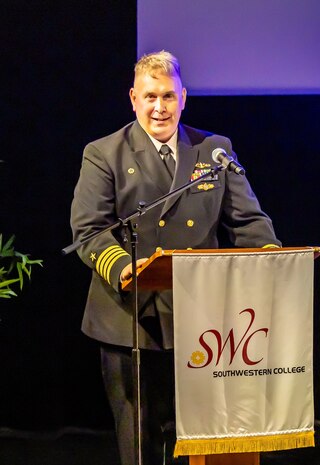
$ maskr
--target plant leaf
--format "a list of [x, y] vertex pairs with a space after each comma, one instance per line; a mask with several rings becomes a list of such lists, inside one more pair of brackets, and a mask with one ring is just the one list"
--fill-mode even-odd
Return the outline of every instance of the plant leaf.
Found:
[[10, 298], [10, 296], [17, 296], [17, 294], [13, 291], [10, 289], [0, 289], [0, 298]]
[[12, 284], [19, 281], [19, 279], [11, 279], [9, 280], [5, 280], [7, 281], [0, 282], [0, 288], [7, 287]]
[[[13, 244], [16, 236], [12, 235], [7, 242], [3, 245], [3, 237], [0, 233], [0, 263], [2, 258], [5, 258], [6, 267], [0, 267], [0, 297], [7, 298], [18, 295], [10, 288], [11, 284], [15, 284], [19, 282], [20, 292], [23, 288], [24, 280], [24, 275], [27, 275], [30, 281], [31, 277], [32, 265], [38, 265], [43, 266], [42, 264], [43, 260], [30, 260], [28, 254], [23, 254], [15, 250]], [[7, 279], [8, 276], [13, 274], [15, 269], [18, 277]]]
[[12, 245], [15, 239], [15, 235], [12, 235], [4, 245], [2, 249], [2, 252], [6, 252], [7, 251], [11, 248], [12, 248]]

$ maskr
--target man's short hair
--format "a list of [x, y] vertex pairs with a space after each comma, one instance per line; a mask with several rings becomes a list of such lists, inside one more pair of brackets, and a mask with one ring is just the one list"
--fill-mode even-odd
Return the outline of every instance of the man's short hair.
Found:
[[180, 66], [177, 58], [168, 51], [163, 50], [161, 51], [143, 55], [136, 64], [134, 69], [135, 73], [135, 77], [140, 74], [149, 74], [152, 76], [159, 72], [169, 76], [178, 76], [181, 80]]

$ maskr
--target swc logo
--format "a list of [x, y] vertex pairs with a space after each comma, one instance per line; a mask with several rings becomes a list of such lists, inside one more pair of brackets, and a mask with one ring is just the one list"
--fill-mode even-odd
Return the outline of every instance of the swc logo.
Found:
[[253, 330], [253, 325], [255, 318], [255, 311], [249, 308], [240, 312], [239, 315], [246, 313], [250, 315], [250, 320], [247, 328], [238, 343], [236, 344], [233, 327], [230, 331], [224, 342], [221, 333], [215, 329], [211, 329], [203, 332], [199, 338], [199, 342], [205, 353], [198, 351], [192, 353], [191, 358], [187, 365], [190, 368], [203, 368], [209, 365], [214, 360], [214, 353], [210, 345], [204, 339], [208, 340], [207, 335], [213, 335], [216, 342], [217, 352], [215, 356], [215, 365], [218, 365], [222, 355], [229, 343], [230, 353], [229, 365], [231, 365], [237, 352], [241, 352], [242, 359], [245, 364], [252, 366], [260, 363], [263, 359], [263, 357], [258, 360], [252, 360], [249, 355], [250, 344], [254, 342], [255, 337], [260, 333], [263, 333], [266, 338], [268, 333], [268, 328], [261, 328]]

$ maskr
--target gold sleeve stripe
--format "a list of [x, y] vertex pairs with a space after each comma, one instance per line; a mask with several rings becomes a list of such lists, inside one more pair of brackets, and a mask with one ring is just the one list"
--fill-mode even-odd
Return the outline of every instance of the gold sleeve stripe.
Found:
[[109, 247], [102, 252], [99, 257], [97, 261], [96, 268], [99, 274], [105, 278], [104, 274], [104, 270], [106, 263], [110, 257], [111, 256], [112, 256], [116, 253], [123, 250], [118, 245]]
[[96, 264], [96, 269], [100, 276], [101, 276], [110, 284], [109, 280], [111, 269], [115, 262], [120, 258], [124, 256], [130, 256], [127, 252], [118, 245], [114, 245], [107, 248], [100, 254]]
[[110, 275], [111, 269], [115, 262], [120, 258], [124, 256], [128, 256], [129, 254], [124, 251], [114, 258], [113, 259], [109, 264], [109, 265], [107, 269], [107, 275], [106, 279], [109, 284], [110, 284]]
[[99, 268], [97, 268], [98, 273], [110, 284], [109, 278], [111, 269], [115, 262], [120, 258], [128, 255], [124, 250], [119, 247], [118, 249], [114, 250], [103, 257], [103, 259], [100, 264]]
[[96, 269], [99, 274], [101, 274], [100, 271], [100, 267], [101, 263], [108, 254], [112, 253], [115, 249], [119, 249], [120, 247], [117, 245], [113, 245], [115, 246], [111, 246], [106, 249], [100, 254], [96, 263]]
[[275, 244], [267, 244], [262, 247], [263, 248], [279, 248], [279, 246]]

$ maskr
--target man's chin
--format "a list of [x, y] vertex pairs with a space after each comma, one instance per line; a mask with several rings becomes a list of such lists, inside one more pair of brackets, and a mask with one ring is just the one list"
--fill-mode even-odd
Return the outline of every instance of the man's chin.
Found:
[[158, 140], [163, 141], [163, 139], [168, 140], [172, 135], [175, 131], [176, 130], [169, 125], [162, 124], [164, 125], [151, 125], [149, 134]]
[[169, 140], [173, 134], [169, 131], [154, 130], [148, 134], [150, 134], [150, 135], [156, 139], [161, 142], [165, 142]]

